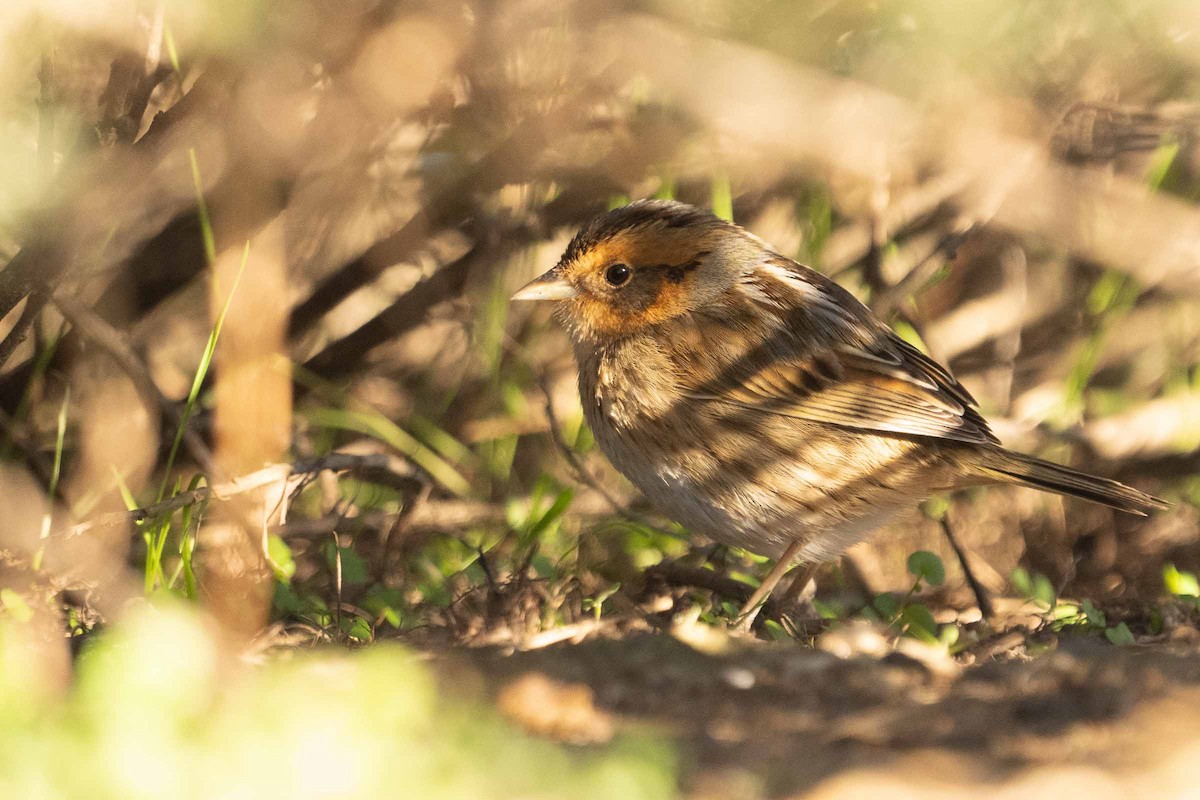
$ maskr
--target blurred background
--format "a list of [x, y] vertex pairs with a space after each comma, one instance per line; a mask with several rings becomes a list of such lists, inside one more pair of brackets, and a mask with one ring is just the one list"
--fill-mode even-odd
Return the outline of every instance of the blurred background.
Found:
[[824, 624], [768, 612], [760, 637], [809, 641], [826, 626], [861, 618], [958, 652], [991, 635], [944, 531], [949, 528], [1003, 620], [1075, 626], [1122, 641], [1194, 640], [1195, 603], [1163, 612], [1162, 599], [1198, 595], [1200, 478], [1200, 7], [1189, 0], [931, 0], [475, 1], [325, 0], [8, 0], [0, 10], [0, 604], [11, 642], [37, 643], [39, 680], [66, 686], [75, 652], [130, 611], [176, 599], [204, 609], [205, 633], [171, 625], [228, 653], [396, 638], [422, 649], [464, 644], [526, 649], [598, 634], [617, 636], [693, 621], [721, 626], [768, 565], [751, 553], [693, 551], [706, 544], [657, 514], [603, 461], [581, 419], [569, 342], [544, 308], [507, 303], [515, 288], [553, 265], [576, 229], [593, 215], [638, 197], [674, 198], [714, 210], [838, 281], [963, 380], [1006, 445], [1127, 482], [1171, 500], [1170, 511], [1146, 519], [1019, 489], [994, 489], [932, 500], [818, 574], [815, 607]]

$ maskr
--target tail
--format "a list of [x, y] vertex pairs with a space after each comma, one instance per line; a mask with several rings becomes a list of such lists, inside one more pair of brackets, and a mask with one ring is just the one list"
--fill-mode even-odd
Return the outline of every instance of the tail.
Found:
[[1105, 505], [1124, 512], [1145, 516], [1150, 511], [1169, 507], [1165, 501], [1113, 480], [1087, 474], [1050, 462], [1018, 453], [997, 448], [989, 453], [979, 466], [981, 476], [1000, 482], [1014, 483], [1046, 491], [1078, 498]]

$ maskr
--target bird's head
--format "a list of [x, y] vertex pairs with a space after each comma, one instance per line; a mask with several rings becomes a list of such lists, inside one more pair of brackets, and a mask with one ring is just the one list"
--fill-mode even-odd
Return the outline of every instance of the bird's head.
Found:
[[717, 302], [723, 295], [734, 287], [742, 274], [760, 261], [765, 245], [735, 225], [690, 205], [671, 201], [650, 200], [636, 202], [595, 218], [574, 237], [557, 265], [515, 293], [513, 300], [557, 300], [557, 314], [567, 325], [577, 340], [599, 342], [628, 336]]

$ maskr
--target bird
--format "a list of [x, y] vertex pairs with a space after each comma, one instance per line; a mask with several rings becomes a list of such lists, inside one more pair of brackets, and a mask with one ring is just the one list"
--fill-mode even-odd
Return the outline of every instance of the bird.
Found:
[[670, 200], [641, 200], [599, 215], [578, 231], [555, 266], [520, 289], [512, 300], [554, 301], [554, 316], [566, 327], [572, 341], [583, 413], [603, 454], [660, 512], [706, 538], [777, 560], [742, 612], [744, 623], [794, 563], [817, 564], [833, 559], [887, 522], [894, 514], [940, 492], [991, 484], [1014, 484], [1083, 499], [1141, 516], [1166, 506], [1162, 500], [1120, 483], [1004, 448], [981, 414], [974, 398], [950, 371], [898, 335], [844, 287], [789, 258], [738, 225], [693, 206]]

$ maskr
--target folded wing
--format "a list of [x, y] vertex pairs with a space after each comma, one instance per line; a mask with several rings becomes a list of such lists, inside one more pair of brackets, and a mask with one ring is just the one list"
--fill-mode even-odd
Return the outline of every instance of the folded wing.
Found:
[[768, 312], [778, 314], [780, 324], [762, 346], [688, 391], [692, 397], [725, 402], [745, 409], [880, 433], [928, 437], [975, 444], [998, 443], [968, 391], [944, 368], [877, 322], [861, 304], [827, 279], [793, 264], [793, 271], [778, 266], [752, 277], [756, 282], [749, 296]]

